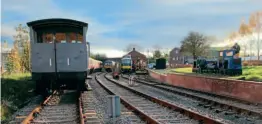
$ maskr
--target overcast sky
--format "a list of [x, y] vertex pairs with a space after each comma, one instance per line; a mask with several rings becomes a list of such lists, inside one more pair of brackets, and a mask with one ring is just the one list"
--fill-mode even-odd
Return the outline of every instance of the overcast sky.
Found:
[[167, 48], [180, 47], [180, 42], [189, 31], [197, 31], [208, 35], [215, 36], [219, 39], [224, 39], [231, 31], [236, 31], [242, 19], [247, 19], [251, 13], [258, 10], [262, 10], [262, 0], [179, 0], [181, 1], [175, 0], [2, 0], [1, 11], [2, 16], [1, 41], [7, 40], [10, 44], [13, 42], [12, 37], [15, 33], [14, 27], [20, 23], [25, 25], [26, 22], [35, 20], [54, 17], [55, 18], [68, 18], [86, 22], [89, 23], [89, 28], [87, 34], [87, 39], [91, 44], [92, 52], [106, 53], [110, 57], [116, 57], [124, 54], [123, 50], [128, 44], [133, 43], [143, 46], [144, 50], [158, 44], [163, 48]]

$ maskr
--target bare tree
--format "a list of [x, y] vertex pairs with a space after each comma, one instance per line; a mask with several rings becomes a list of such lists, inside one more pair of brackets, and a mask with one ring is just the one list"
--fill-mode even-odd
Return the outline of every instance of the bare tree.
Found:
[[153, 58], [156, 59], [163, 57], [162, 56], [161, 52], [159, 51], [161, 50], [155, 50], [153, 54]]
[[202, 34], [201, 34], [197, 32], [189, 32], [188, 36], [185, 37], [184, 40], [181, 41], [181, 52], [185, 53], [189, 53], [194, 57], [192, 58], [197, 59], [197, 57], [205, 54], [207, 49], [209, 48], [208, 39], [207, 37]]
[[125, 52], [129, 52], [133, 50], [134, 47], [137, 51], [143, 51], [143, 49], [140, 45], [132, 43], [130, 44], [128, 44], [126, 48], [124, 50]]
[[244, 58], [246, 56], [246, 52], [248, 47], [248, 41], [251, 45], [252, 42], [246, 38], [251, 35], [250, 34], [252, 33], [250, 26], [249, 28], [249, 25], [245, 24], [245, 23], [243, 20], [239, 28], [239, 33], [242, 37], [243, 41], [241, 45], [243, 47], [244, 51]]
[[159, 50], [159, 51], [163, 48], [161, 46], [156, 44], [156, 45], [153, 46], [154, 51]]

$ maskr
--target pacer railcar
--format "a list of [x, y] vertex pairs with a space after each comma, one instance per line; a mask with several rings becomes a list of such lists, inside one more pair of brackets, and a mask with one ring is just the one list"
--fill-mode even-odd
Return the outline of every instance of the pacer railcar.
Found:
[[114, 65], [115, 67], [116, 62], [115, 62], [111, 60], [106, 60], [104, 63], [104, 69], [108, 72], [112, 72]]
[[123, 56], [123, 58], [121, 60], [121, 69], [122, 73], [128, 73], [132, 72], [132, 67], [133, 65], [131, 55], [125, 55], [127, 56]]
[[86, 89], [85, 80], [87, 76], [89, 59], [90, 47], [89, 43], [86, 40], [86, 36], [88, 25], [88, 23], [78, 21], [69, 19], [44, 19], [42, 20], [38, 20], [26, 23], [30, 29], [31, 58], [32, 72], [32, 78], [36, 83], [36, 89], [37, 93], [44, 92], [49, 89], [57, 89], [62, 85], [69, 89], [77, 89], [82, 91]]

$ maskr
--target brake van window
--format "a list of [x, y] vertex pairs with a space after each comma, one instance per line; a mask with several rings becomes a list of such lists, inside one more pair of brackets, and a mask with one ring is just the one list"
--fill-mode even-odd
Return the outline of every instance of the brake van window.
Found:
[[39, 42], [37, 43], [53, 43], [54, 39], [53, 41], [53, 34], [51, 33], [43, 33], [42, 38], [42, 40], [38, 40]]
[[56, 43], [66, 43], [66, 34], [64, 33], [56, 33], [55, 36]]
[[81, 34], [77, 34], [77, 43], [82, 43], [83, 39], [83, 36]]
[[76, 43], [77, 38], [76, 33], [68, 33], [68, 43]]

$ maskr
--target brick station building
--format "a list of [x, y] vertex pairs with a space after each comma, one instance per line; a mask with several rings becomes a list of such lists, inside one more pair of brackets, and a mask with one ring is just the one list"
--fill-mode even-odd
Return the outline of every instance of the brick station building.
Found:
[[125, 55], [123, 56], [130, 55], [131, 55], [131, 57], [133, 61], [133, 63], [136, 63], [138, 59], [139, 59], [146, 63], [147, 61], [147, 59], [145, 55], [135, 50], [135, 48], [132, 48], [134, 49]]

